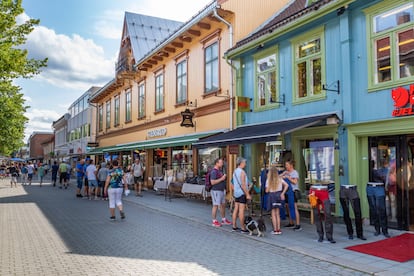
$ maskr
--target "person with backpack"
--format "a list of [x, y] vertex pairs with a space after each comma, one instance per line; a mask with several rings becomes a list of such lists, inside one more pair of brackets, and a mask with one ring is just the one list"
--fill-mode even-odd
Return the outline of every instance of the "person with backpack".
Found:
[[26, 185], [27, 184], [28, 174], [28, 169], [26, 163], [24, 163], [21, 168], [22, 178], [21, 177], [22, 185]]
[[[226, 218], [225, 213], [225, 201], [226, 179], [226, 174], [222, 172], [223, 162], [222, 158], [216, 158], [214, 168], [209, 172], [206, 178], [206, 182], [207, 180], [211, 186], [211, 190], [210, 190], [212, 201], [212, 226], [216, 227], [220, 227], [222, 224], [227, 225], [233, 224]], [[218, 208], [220, 208], [220, 212], [222, 220], [221, 224], [216, 218]]]

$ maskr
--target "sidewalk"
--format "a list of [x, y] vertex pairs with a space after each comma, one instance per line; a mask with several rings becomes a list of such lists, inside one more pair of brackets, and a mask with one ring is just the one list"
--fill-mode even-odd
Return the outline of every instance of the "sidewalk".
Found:
[[[403, 263], [388, 260], [348, 250], [343, 248], [350, 246], [377, 241], [384, 239], [382, 235], [375, 237], [373, 226], [364, 226], [364, 234], [367, 240], [363, 241], [354, 237], [354, 240], [348, 240], [345, 224], [338, 223], [334, 224], [334, 238], [338, 243], [332, 244], [327, 241], [321, 243], [317, 242], [317, 235], [315, 227], [304, 219], [301, 224], [303, 231], [296, 232], [288, 228], [282, 228], [283, 234], [279, 236], [270, 235], [271, 227], [270, 218], [265, 216], [267, 232], [264, 238], [258, 238], [254, 236], [245, 235], [246, 238], [254, 239], [262, 243], [283, 248], [297, 252], [322, 260], [330, 262], [359, 271], [377, 275], [414, 275], [414, 260]], [[149, 208], [178, 217], [185, 218], [193, 222], [211, 226], [211, 204], [198, 199], [176, 198], [172, 198], [171, 202], [165, 199], [163, 194], [159, 196], [152, 191], [144, 191], [142, 197], [135, 197], [133, 193], [124, 199], [125, 201], [142, 205]], [[231, 232], [231, 226], [223, 226], [213, 230]], [[391, 236], [395, 236], [405, 233], [404, 231], [390, 230], [389, 232]], [[232, 217], [227, 209], [227, 218]], [[282, 221], [282, 225], [286, 224], [286, 221]], [[242, 235], [239, 233], [234, 233], [234, 235]], [[342, 218], [336, 218], [338, 222]]]

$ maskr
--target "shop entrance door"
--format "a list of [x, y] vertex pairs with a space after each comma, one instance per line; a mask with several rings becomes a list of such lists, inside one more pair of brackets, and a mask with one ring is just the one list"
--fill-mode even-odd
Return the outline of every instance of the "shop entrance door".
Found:
[[[383, 182], [387, 188], [386, 195], [386, 209], [388, 220], [388, 227], [403, 230], [408, 230], [409, 222], [414, 223], [414, 219], [409, 216], [409, 200], [408, 196], [409, 180], [411, 178], [412, 166], [412, 161], [414, 157], [414, 153], [408, 145], [410, 138], [404, 135], [397, 136], [369, 137], [370, 161], [370, 167], [369, 180], [373, 182]], [[413, 139], [413, 147], [414, 145], [414, 136]]]
[[408, 145], [407, 149], [408, 153], [407, 172], [407, 192], [408, 212], [408, 217], [409, 227], [408, 227], [410, 231], [414, 231], [414, 136], [408, 136], [407, 139], [407, 145]]

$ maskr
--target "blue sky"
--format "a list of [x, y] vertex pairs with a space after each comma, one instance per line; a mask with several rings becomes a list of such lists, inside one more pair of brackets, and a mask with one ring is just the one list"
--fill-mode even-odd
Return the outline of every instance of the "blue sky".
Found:
[[25, 47], [29, 52], [29, 57], [40, 58], [49, 57], [48, 67], [43, 69], [41, 74], [32, 79], [26, 80], [18, 80], [17, 84], [21, 87], [26, 100], [26, 104], [30, 107], [26, 115], [30, 120], [26, 127], [26, 140], [33, 131], [52, 131], [51, 123], [66, 113], [69, 105], [92, 86], [102, 86], [114, 77], [114, 67], [119, 47], [124, 15], [125, 11], [138, 13], [181, 21], [187, 21], [200, 10], [204, 8], [211, 0], [114, 0], [75, 0], [67, 1], [45, 0], [23, 0], [23, 7], [26, 11], [18, 19], [22, 21], [32, 18], [40, 19], [40, 24], [29, 36]]

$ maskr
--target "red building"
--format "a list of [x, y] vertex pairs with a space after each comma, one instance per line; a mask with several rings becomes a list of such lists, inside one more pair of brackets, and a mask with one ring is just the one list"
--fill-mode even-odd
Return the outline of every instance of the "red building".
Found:
[[29, 138], [28, 142], [29, 146], [29, 157], [30, 159], [43, 160], [44, 158], [44, 150], [42, 145], [43, 143], [51, 141], [52, 137], [53, 137], [53, 133], [49, 132], [33, 132]]

